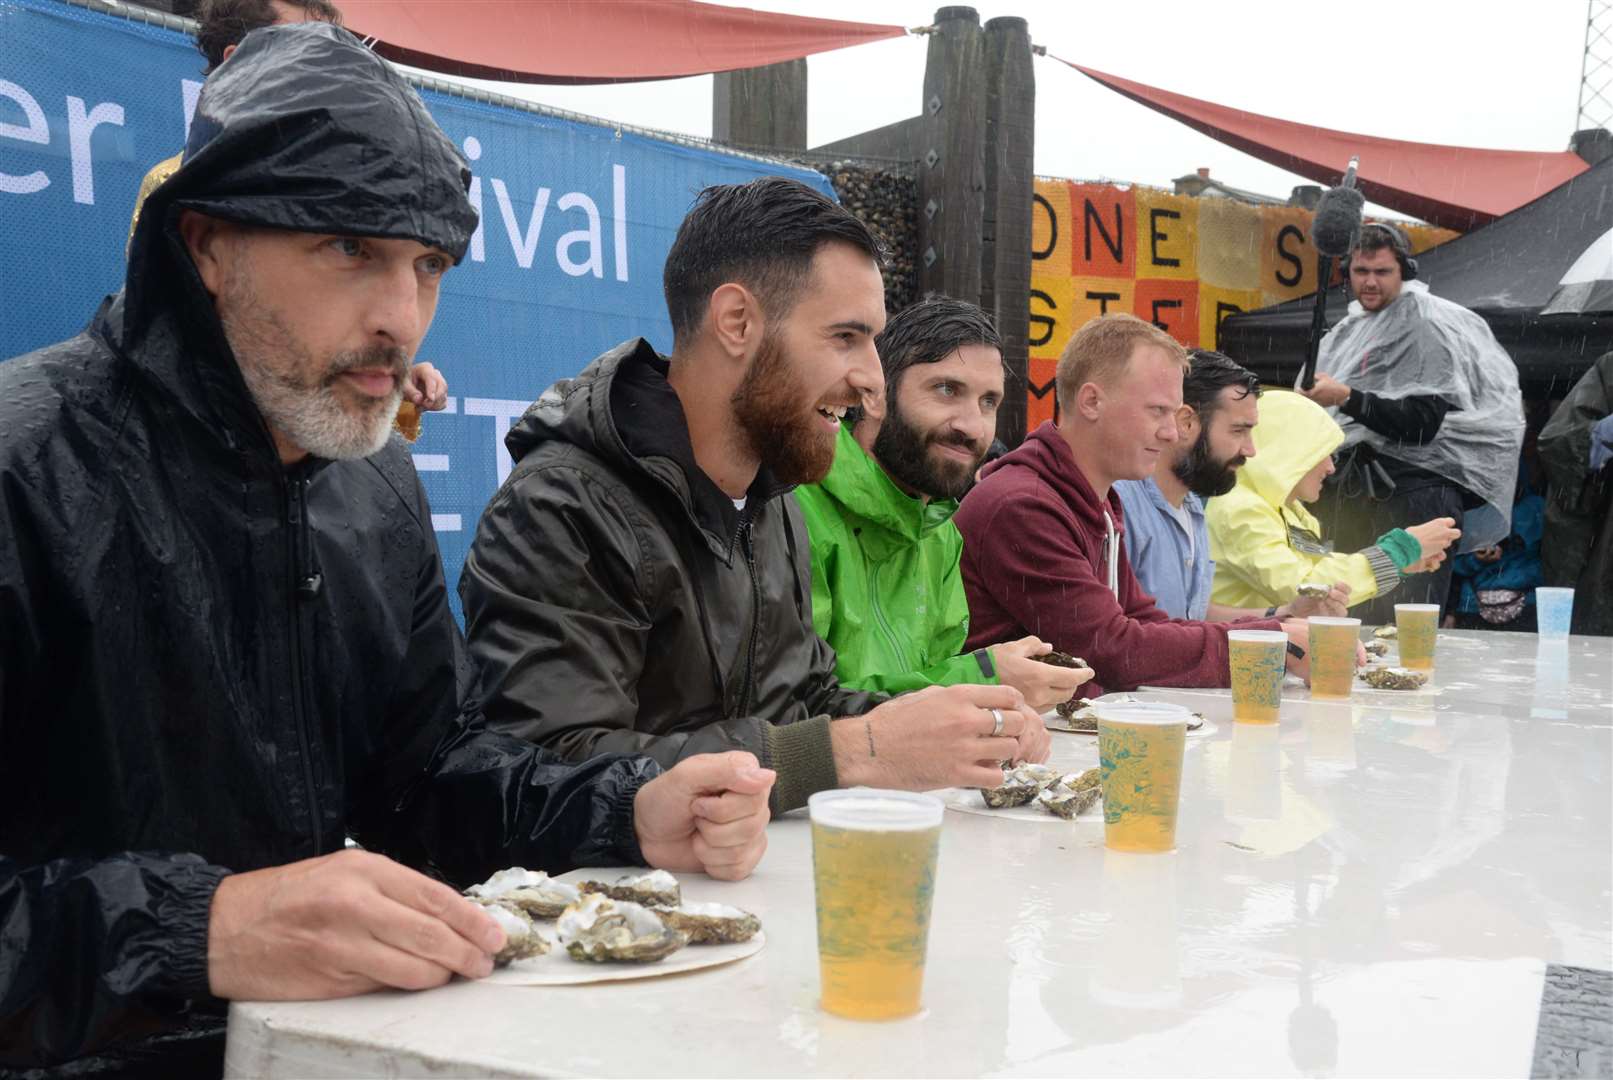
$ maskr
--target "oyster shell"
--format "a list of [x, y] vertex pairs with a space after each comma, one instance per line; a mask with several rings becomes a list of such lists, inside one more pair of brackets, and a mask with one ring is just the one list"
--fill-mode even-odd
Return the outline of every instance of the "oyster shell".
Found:
[[1398, 637], [1398, 627], [1393, 624], [1387, 624], [1377, 628], [1373, 632], [1373, 637], [1377, 639], [1394, 639]]
[[655, 912], [667, 927], [686, 933], [690, 945], [739, 943], [751, 939], [760, 929], [760, 922], [757, 916], [734, 907], [717, 903], [687, 903], [675, 908], [659, 909]]
[[495, 902], [481, 905], [506, 933], [506, 944], [494, 957], [495, 966], [504, 966], [513, 961], [547, 954], [550, 942], [534, 927], [531, 917], [519, 909]]
[[579, 886], [582, 893], [602, 894], [614, 900], [625, 901], [646, 906], [673, 908], [681, 903], [681, 889], [675, 877], [664, 869], [641, 873], [623, 876], [611, 884], [595, 881], [582, 881]]
[[1068, 722], [1068, 730], [1096, 732], [1096, 716], [1091, 698], [1077, 697], [1056, 706], [1057, 714]]
[[1389, 650], [1389, 645], [1387, 641], [1379, 638], [1375, 638], [1364, 643], [1363, 648], [1369, 655], [1381, 658], [1386, 656]]
[[1311, 599], [1325, 599], [1331, 591], [1327, 585], [1318, 583], [1302, 583], [1297, 588], [1296, 592], [1299, 597]]
[[1060, 779], [1059, 786], [1071, 791], [1082, 791], [1099, 788], [1101, 784], [1101, 767], [1094, 767], [1079, 773], [1070, 773]]
[[995, 809], [1023, 805], [1035, 799], [1041, 791], [1057, 782], [1060, 774], [1052, 767], [1040, 764], [1025, 764], [1006, 771], [1004, 784], [995, 789], [980, 789], [986, 806]]
[[687, 944], [690, 936], [680, 930], [668, 928], [658, 914], [636, 903], [614, 900], [601, 893], [588, 893], [577, 903], [566, 909], [557, 922], [557, 936], [573, 960], [597, 962], [632, 962], [643, 963], [659, 961]]
[[1386, 667], [1378, 666], [1361, 671], [1360, 678], [1375, 689], [1386, 690], [1417, 690], [1427, 682], [1428, 677], [1426, 673], [1403, 667]]
[[1054, 650], [1032, 658], [1047, 664], [1069, 668], [1086, 668], [1090, 666], [1082, 659], [1060, 651]]
[[554, 919], [580, 898], [579, 890], [574, 886], [553, 880], [544, 872], [527, 870], [521, 867], [512, 867], [493, 874], [486, 882], [465, 889], [466, 896], [485, 905], [497, 903], [539, 919]]
[[1066, 819], [1072, 819], [1084, 812], [1099, 801], [1101, 797], [1101, 788], [1091, 787], [1078, 790], [1072, 790], [1061, 785], [1050, 787], [1039, 794], [1036, 799], [1039, 806], [1056, 816]]

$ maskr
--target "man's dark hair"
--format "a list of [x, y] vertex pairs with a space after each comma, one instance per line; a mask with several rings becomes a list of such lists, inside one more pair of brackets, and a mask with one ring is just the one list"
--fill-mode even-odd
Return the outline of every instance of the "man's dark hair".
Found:
[[770, 319], [787, 315], [805, 282], [818, 249], [832, 242], [846, 243], [866, 253], [877, 262], [883, 257], [878, 241], [863, 223], [833, 200], [797, 181], [769, 175], [742, 185], [719, 185], [702, 190], [680, 227], [664, 265], [663, 286], [676, 344], [691, 336], [705, 316], [711, 293], [728, 281], [742, 284], [753, 293]]
[[[270, 0], [201, 0], [196, 13], [199, 22], [196, 45], [208, 62], [204, 73], [209, 74], [223, 62], [225, 47], [238, 44], [251, 31], [276, 24], [280, 19]], [[285, 4], [307, 11], [313, 18], [339, 26], [343, 23], [340, 9], [328, 0], [282, 0]]]
[[1199, 414], [1200, 422], [1207, 424], [1209, 418], [1221, 404], [1221, 391], [1228, 387], [1240, 387], [1243, 391], [1233, 396], [1241, 399], [1253, 394], [1257, 398], [1263, 393], [1259, 378], [1224, 354], [1213, 350], [1194, 349], [1189, 352], [1190, 366], [1183, 379], [1183, 401]]
[[922, 299], [893, 316], [876, 339], [875, 345], [881, 362], [886, 385], [887, 401], [893, 403], [901, 375], [914, 364], [940, 362], [964, 346], [985, 345], [1002, 352], [1002, 341], [990, 317], [977, 305], [946, 297]]

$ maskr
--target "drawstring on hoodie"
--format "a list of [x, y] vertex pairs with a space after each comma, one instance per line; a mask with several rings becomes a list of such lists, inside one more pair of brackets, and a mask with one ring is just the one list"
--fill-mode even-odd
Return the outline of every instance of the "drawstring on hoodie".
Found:
[[1106, 528], [1105, 549], [1104, 555], [1106, 568], [1107, 587], [1119, 601], [1118, 578], [1118, 534], [1109, 511], [1105, 509], [1103, 513]]

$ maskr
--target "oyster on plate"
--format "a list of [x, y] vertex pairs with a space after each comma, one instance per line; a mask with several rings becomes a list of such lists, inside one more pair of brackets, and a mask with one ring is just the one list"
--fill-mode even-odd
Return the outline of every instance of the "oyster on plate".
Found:
[[1005, 771], [1004, 782], [1001, 786], [991, 789], [980, 789], [986, 806], [995, 809], [1024, 805], [1035, 799], [1040, 792], [1057, 781], [1059, 774], [1053, 767], [1039, 764], [1026, 764]]
[[681, 890], [678, 882], [672, 874], [664, 870], [655, 870], [642, 873], [623, 876], [611, 884], [595, 881], [584, 881], [579, 884], [580, 892], [602, 894], [614, 900], [630, 902], [646, 906], [675, 908], [681, 901]]
[[1373, 637], [1377, 639], [1394, 639], [1398, 637], [1398, 627], [1393, 624], [1388, 624], [1377, 627], [1373, 632]]
[[761, 929], [758, 917], [735, 907], [718, 903], [687, 903], [675, 908], [659, 909], [655, 912], [667, 927], [686, 933], [690, 945], [739, 943], [750, 939]]
[[633, 902], [614, 900], [601, 893], [587, 893], [578, 903], [567, 908], [557, 921], [557, 936], [570, 956], [577, 961], [647, 963], [661, 960], [689, 943], [689, 934], [668, 927], [657, 913]]
[[1369, 668], [1361, 672], [1360, 678], [1374, 689], [1385, 690], [1416, 690], [1426, 684], [1428, 677], [1426, 673], [1403, 667], [1387, 667], [1379, 666]]
[[553, 880], [544, 872], [527, 870], [521, 867], [512, 867], [493, 874], [486, 882], [465, 889], [466, 896], [485, 905], [497, 904], [520, 911], [536, 919], [552, 919], [557, 917], [570, 905], [579, 900], [579, 890], [574, 886]]
[[1364, 643], [1363, 647], [1368, 655], [1380, 658], [1387, 656], [1389, 649], [1389, 645], [1387, 641], [1379, 638], [1375, 638]]
[[1307, 582], [1300, 584], [1296, 591], [1299, 597], [1311, 599], [1325, 599], [1330, 593], [1329, 587], [1324, 584]]
[[484, 909], [506, 933], [506, 944], [494, 957], [495, 966], [504, 966], [513, 961], [547, 954], [549, 942], [535, 927], [530, 916], [519, 909], [495, 902], [482, 905]]
[[1084, 791], [1090, 789], [1098, 789], [1101, 785], [1101, 767], [1093, 767], [1082, 772], [1066, 774], [1058, 782], [1060, 786], [1071, 791]]
[[1036, 798], [1038, 805], [1050, 813], [1065, 819], [1072, 819], [1087, 810], [1101, 799], [1101, 788], [1091, 787], [1080, 790], [1072, 790], [1060, 784], [1045, 789]]
[[1075, 731], [1096, 732], [1096, 715], [1093, 702], [1090, 698], [1077, 697], [1056, 706], [1056, 710], [1059, 716], [1067, 721], [1067, 730]]

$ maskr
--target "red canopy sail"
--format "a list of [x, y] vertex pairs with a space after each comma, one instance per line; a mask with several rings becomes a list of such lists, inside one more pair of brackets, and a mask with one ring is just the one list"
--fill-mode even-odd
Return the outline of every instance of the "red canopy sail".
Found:
[[685, 0], [341, 0], [345, 25], [360, 37], [375, 38], [375, 51], [395, 61], [451, 75], [518, 82], [572, 84], [644, 81], [714, 73], [759, 66], [906, 34], [902, 26], [814, 18]]
[[1339, 183], [1349, 157], [1360, 156], [1358, 186], [1371, 201], [1434, 224], [1466, 232], [1548, 193], [1590, 166], [1571, 151], [1543, 152], [1493, 150], [1401, 141], [1322, 128], [1239, 110], [1155, 88], [1054, 57], [1112, 90], [1264, 161], [1328, 186]]

